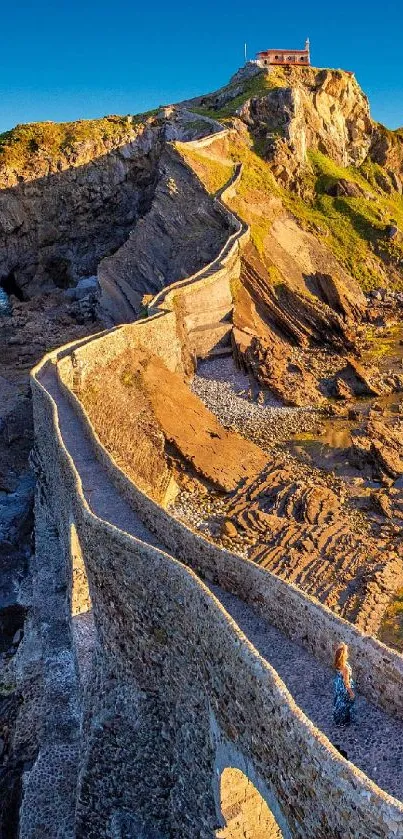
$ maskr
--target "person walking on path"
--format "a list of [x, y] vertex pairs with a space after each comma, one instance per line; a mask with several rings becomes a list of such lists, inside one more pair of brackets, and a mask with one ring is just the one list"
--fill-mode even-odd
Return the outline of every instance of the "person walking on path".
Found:
[[345, 643], [341, 643], [337, 648], [335, 654], [334, 665], [336, 672], [334, 683], [333, 719], [335, 724], [339, 726], [348, 725], [352, 722], [355, 698], [355, 685], [352, 676], [352, 671], [348, 659], [348, 648]]

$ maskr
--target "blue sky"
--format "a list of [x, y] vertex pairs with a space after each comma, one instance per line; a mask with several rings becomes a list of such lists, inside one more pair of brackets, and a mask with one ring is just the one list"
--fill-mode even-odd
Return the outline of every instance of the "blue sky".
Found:
[[281, 2], [206, 0], [202, 2], [126, 0], [68, 0], [22, 0], [13, 3], [2, 1], [1, 14], [3, 35], [0, 52], [0, 131], [7, 130], [17, 123], [49, 119], [59, 121], [102, 116], [109, 113], [134, 113], [215, 89], [223, 84], [243, 62], [243, 43], [247, 41], [249, 58], [259, 50], [271, 47], [300, 48], [309, 34], [312, 47], [312, 61], [317, 66], [339, 67], [355, 71], [359, 82], [369, 96], [373, 117], [391, 127], [403, 126], [403, 75], [401, 68], [403, 33], [403, 5], [400, 0], [341, 0], [337, 3], [288, 0]]

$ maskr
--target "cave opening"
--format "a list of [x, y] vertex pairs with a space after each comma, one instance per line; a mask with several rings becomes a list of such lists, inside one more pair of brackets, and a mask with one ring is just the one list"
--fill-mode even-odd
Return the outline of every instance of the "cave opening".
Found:
[[8, 275], [0, 279], [0, 287], [7, 296], [8, 298], [14, 296], [18, 300], [22, 302], [25, 298], [23, 293], [16, 280], [14, 271], [11, 271]]

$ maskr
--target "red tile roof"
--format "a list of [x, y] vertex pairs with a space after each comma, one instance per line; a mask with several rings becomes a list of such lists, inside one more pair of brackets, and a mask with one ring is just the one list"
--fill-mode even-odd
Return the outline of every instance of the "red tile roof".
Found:
[[307, 55], [309, 51], [304, 49], [305, 50], [295, 50], [289, 49], [291, 50], [280, 49], [278, 50], [274, 49], [270, 49], [268, 50], [262, 51], [257, 54], [260, 55], [267, 55], [272, 53], [295, 54], [303, 55]]

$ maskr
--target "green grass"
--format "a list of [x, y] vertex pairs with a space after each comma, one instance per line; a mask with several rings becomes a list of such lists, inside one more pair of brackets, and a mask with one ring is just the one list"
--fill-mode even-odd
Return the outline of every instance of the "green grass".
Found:
[[275, 214], [271, 205], [273, 198], [280, 197], [280, 190], [267, 162], [258, 155], [255, 150], [240, 140], [233, 139], [230, 145], [230, 155], [234, 161], [242, 162], [243, 167], [235, 198], [231, 202], [231, 207], [250, 225], [251, 239], [263, 260], [265, 256], [265, 240], [270, 230]]
[[[230, 200], [230, 205], [250, 226], [252, 240], [263, 258], [265, 248], [264, 243], [271, 226], [273, 215], [266, 206], [273, 196], [280, 196], [280, 190], [267, 162], [261, 157], [240, 138], [235, 135], [229, 135], [223, 156], [223, 161], [211, 159], [211, 155], [214, 151], [214, 144], [205, 149], [195, 150], [187, 148], [186, 143], [175, 143], [178, 150], [198, 175], [206, 187], [210, 192], [214, 192], [226, 182], [232, 173], [235, 164], [241, 162], [243, 166], [241, 177], [238, 183], [235, 197]], [[228, 159], [232, 160], [234, 164], [228, 164]], [[221, 144], [221, 140], [216, 141]]]
[[[403, 232], [403, 198], [396, 192], [389, 193], [383, 187], [391, 182], [382, 166], [367, 160], [358, 168], [352, 166], [344, 168], [317, 150], [308, 152], [304, 197], [277, 186], [264, 159], [265, 140], [254, 141], [254, 153], [243, 143], [239, 143], [233, 159], [242, 160], [244, 169], [237, 197], [231, 204], [250, 225], [252, 240], [264, 257], [265, 240], [271, 224], [271, 214], [260, 213], [257, 206], [259, 193], [263, 204], [269, 195], [280, 195], [284, 204], [303, 225], [321, 239], [366, 292], [385, 283], [389, 275], [391, 285], [397, 289], [403, 289], [403, 274], [401, 267], [403, 256], [403, 241], [401, 236], [391, 241], [386, 230], [393, 220]], [[251, 97], [263, 96], [273, 89], [290, 85], [290, 76], [285, 68], [273, 68], [268, 72], [262, 72], [244, 83], [242, 91], [221, 108], [216, 109], [214, 105], [217, 93], [204, 97], [204, 104], [196, 111], [223, 121], [229, 120], [240, 106]], [[399, 160], [403, 162], [403, 130], [390, 131], [382, 126], [377, 127]], [[341, 178], [358, 186], [363, 194], [355, 196], [329, 196], [328, 192]], [[251, 204], [253, 208], [247, 209], [248, 193], [253, 193]], [[236, 82], [221, 90], [235, 91]], [[316, 84], [317, 78], [313, 77], [312, 82]]]
[[186, 143], [176, 142], [175, 147], [188, 164], [195, 172], [210, 194], [214, 194], [225, 185], [233, 173], [234, 169], [234, 165], [228, 162], [213, 158], [209, 154], [209, 149], [193, 149], [188, 147]]
[[[230, 99], [225, 105], [220, 108], [215, 108], [214, 103], [219, 91], [204, 97], [205, 103], [201, 106], [195, 107], [191, 107], [192, 112], [198, 113], [219, 120], [224, 120], [233, 116], [237, 110], [250, 98], [263, 96], [273, 89], [282, 86], [283, 82], [277, 73], [267, 73], [263, 71], [247, 81], [243, 82], [243, 88], [242, 92]], [[235, 91], [239, 87], [239, 83], [233, 83], [223, 88], [222, 90]]]
[[[255, 143], [251, 148], [241, 137], [230, 135], [225, 154], [235, 162], [242, 161], [243, 169], [236, 195], [231, 201], [231, 206], [250, 226], [252, 240], [263, 259], [265, 255], [265, 241], [276, 213], [272, 199], [281, 198], [283, 204], [305, 228], [312, 231], [328, 248], [365, 291], [378, 287], [386, 276], [390, 264], [396, 268], [393, 284], [396, 289], [403, 288], [403, 273], [400, 281], [396, 278], [403, 255], [403, 240], [390, 241], [387, 236], [387, 228], [393, 218], [403, 231], [403, 199], [398, 193], [386, 194], [376, 180], [376, 164], [371, 164], [358, 168], [341, 166], [319, 151], [309, 151], [305, 176], [306, 198], [278, 186], [267, 162], [263, 159], [261, 151]], [[177, 144], [188, 161], [211, 192], [221, 187], [229, 175], [224, 163], [210, 159], [204, 150], [186, 150], [186, 144]], [[356, 184], [363, 194], [352, 197], [327, 195], [328, 190], [341, 179]], [[214, 147], [209, 148], [210, 155]]]
[[94, 120], [83, 120], [67, 123], [57, 123], [49, 122], [20, 124], [11, 130], [0, 135], [0, 166], [22, 173], [28, 165], [34, 164], [36, 157], [45, 155], [54, 161], [78, 151], [82, 144], [89, 142], [95, 148], [100, 147], [109, 142], [114, 146], [124, 142], [132, 135], [134, 124], [131, 116], [117, 116], [113, 115]]
[[[335, 255], [366, 291], [380, 285], [380, 268], [386, 271], [390, 262], [397, 267], [403, 257], [402, 241], [390, 241], [387, 237], [387, 228], [393, 218], [403, 231], [403, 199], [398, 193], [387, 195], [376, 183], [373, 168], [370, 168], [370, 178], [365, 177], [365, 166], [359, 170], [352, 167], [344, 168], [319, 152], [311, 150], [308, 154], [311, 167], [306, 176], [306, 186], [314, 192], [311, 200], [283, 191], [283, 201], [297, 218], [322, 236]], [[333, 197], [326, 194], [328, 189], [342, 178], [356, 184], [364, 191], [365, 195], [357, 197]], [[395, 287], [403, 288], [403, 275], [401, 284], [394, 282]]]

